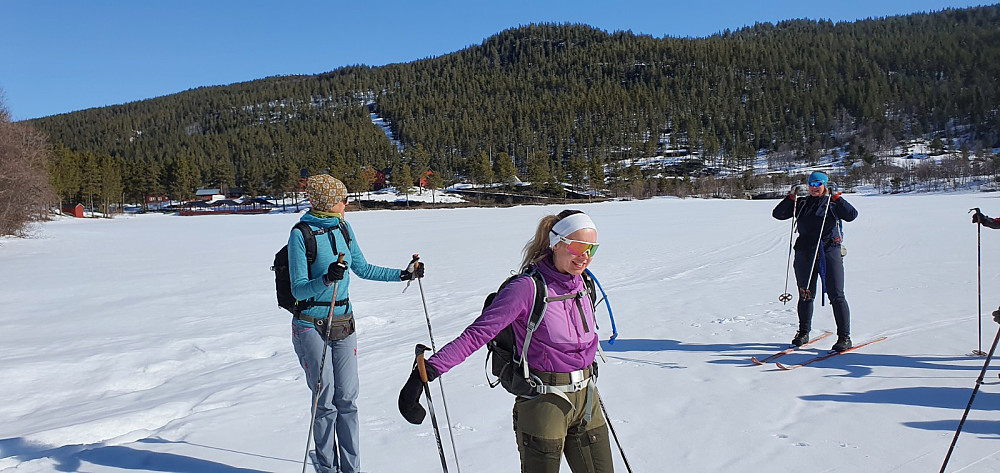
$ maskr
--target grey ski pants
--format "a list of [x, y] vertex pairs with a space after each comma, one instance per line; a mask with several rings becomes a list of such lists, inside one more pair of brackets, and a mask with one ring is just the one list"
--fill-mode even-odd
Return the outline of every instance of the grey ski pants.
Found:
[[[327, 359], [323, 367], [322, 382], [314, 427], [315, 448], [322, 470], [332, 472], [338, 471], [335, 465], [339, 465], [341, 473], [357, 473], [360, 469], [359, 450], [360, 446], [359, 433], [360, 428], [356, 403], [359, 393], [358, 365], [356, 355], [357, 340], [356, 333], [341, 340], [330, 342], [326, 352]], [[309, 407], [311, 412], [323, 349], [323, 340], [314, 328], [301, 326], [292, 322], [292, 342], [310, 390]], [[334, 451], [334, 434], [339, 445], [339, 452]]]

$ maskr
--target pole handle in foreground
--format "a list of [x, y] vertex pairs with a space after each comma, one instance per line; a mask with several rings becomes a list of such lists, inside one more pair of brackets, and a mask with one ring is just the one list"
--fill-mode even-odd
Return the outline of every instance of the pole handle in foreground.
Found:
[[420, 378], [423, 383], [428, 383], [428, 378], [426, 370], [425, 362], [423, 353], [419, 353], [417, 356], [417, 367]]

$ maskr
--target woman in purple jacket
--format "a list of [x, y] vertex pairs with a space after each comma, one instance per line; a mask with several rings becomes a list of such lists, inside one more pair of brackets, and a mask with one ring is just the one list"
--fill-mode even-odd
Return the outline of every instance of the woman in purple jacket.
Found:
[[[608, 428], [600, 408], [600, 399], [595, 383], [594, 362], [599, 343], [591, 302], [572, 297], [560, 298], [586, 290], [581, 275], [591, 262], [598, 246], [596, 224], [581, 211], [566, 210], [557, 215], [546, 216], [539, 223], [533, 239], [526, 245], [521, 266], [522, 274], [533, 269], [540, 272], [546, 282], [548, 298], [545, 314], [529, 341], [527, 357], [531, 373], [545, 384], [543, 394], [516, 397], [513, 409], [513, 424], [523, 472], [558, 473], [562, 454], [574, 473], [601, 473], [613, 471]], [[425, 365], [429, 381], [447, 372], [495, 337], [502, 329], [512, 324], [515, 337], [515, 352], [521, 351], [533, 305], [535, 287], [532, 278], [523, 276], [515, 279], [501, 289], [494, 300], [462, 334], [429, 358]], [[399, 411], [412, 423], [421, 423], [425, 412], [418, 402], [423, 385], [415, 368], [400, 394]]]

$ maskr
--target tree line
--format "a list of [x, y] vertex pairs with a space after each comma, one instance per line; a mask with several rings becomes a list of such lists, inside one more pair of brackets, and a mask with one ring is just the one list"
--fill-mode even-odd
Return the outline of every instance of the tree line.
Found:
[[[815, 161], [824, 150], [850, 148], [850, 159], [874, 163], [878, 153], [907, 139], [932, 135], [947, 139], [960, 131], [971, 138], [970, 153], [977, 156], [1000, 143], [1000, 5], [837, 23], [825, 20], [796, 20], [755, 25], [702, 38], [659, 38], [622, 31], [612, 33], [580, 24], [534, 24], [506, 30], [474, 46], [439, 57], [379, 67], [352, 66], [317, 75], [274, 77], [225, 86], [204, 87], [153, 99], [47, 117], [30, 121], [58, 146], [57, 159], [75, 161], [83, 174], [105, 176], [118, 172], [120, 187], [110, 178], [100, 192], [76, 178], [54, 179], [58, 193], [66, 198], [106, 200], [124, 192], [126, 197], [158, 192], [183, 200], [196, 186], [241, 187], [250, 195], [279, 195], [294, 186], [300, 170], [327, 171], [363, 186], [365, 169], [386, 173], [398, 184], [405, 165], [413, 178], [431, 172], [446, 183], [461, 179], [480, 184], [509, 181], [516, 177], [536, 183], [538, 192], [560, 193], [562, 181], [590, 189], [613, 188], [615, 192], [670, 193], [699, 185], [697, 180], [723, 168], [747, 173], [760, 150], [784, 157], [785, 164]], [[648, 169], [635, 165], [643, 158], [677, 151], [699, 158], [695, 166]], [[371, 112], [387, 120], [402, 152], [371, 122]], [[680, 179], [649, 179], [669, 173]]]

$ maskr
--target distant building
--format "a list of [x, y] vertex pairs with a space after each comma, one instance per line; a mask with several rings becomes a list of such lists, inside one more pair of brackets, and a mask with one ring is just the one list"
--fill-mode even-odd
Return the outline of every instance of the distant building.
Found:
[[76, 203], [78, 204], [73, 204], [65, 205], [61, 208], [63, 213], [77, 218], [84, 218], [84, 208], [82, 204]]
[[418, 184], [419, 186], [424, 188], [428, 187], [428, 182], [429, 176], [433, 175], [433, 171], [429, 170], [428, 169], [424, 175], [418, 179]]
[[212, 202], [217, 200], [221, 200], [227, 197], [221, 193], [221, 189], [216, 188], [214, 189], [197, 189], [195, 193], [197, 199]]
[[164, 195], [146, 195], [145, 200], [146, 206], [152, 208], [158, 208], [162, 206], [167, 204], [169, 201], [168, 197]]

